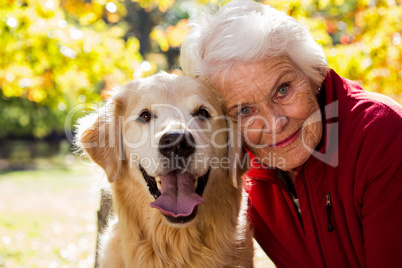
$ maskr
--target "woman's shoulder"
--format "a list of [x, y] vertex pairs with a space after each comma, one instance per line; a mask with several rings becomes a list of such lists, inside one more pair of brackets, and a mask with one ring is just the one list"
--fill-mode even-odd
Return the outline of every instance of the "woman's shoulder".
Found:
[[359, 126], [364, 129], [371, 126], [374, 127], [380, 127], [402, 129], [402, 106], [389, 97], [378, 93], [370, 92], [365, 90], [356, 82], [341, 77], [331, 70], [325, 81], [326, 93], [327, 94], [326, 101], [327, 106], [331, 103], [337, 103], [338, 113], [340, 119], [349, 123], [358, 128]]
[[338, 76], [337, 81], [331, 83], [337, 86], [332, 88], [333, 92], [327, 92], [333, 94], [338, 110], [339, 138], [340, 152], [345, 160], [349, 162], [353, 162], [355, 166], [355, 172], [362, 175], [358, 177], [367, 178], [369, 182], [391, 166], [399, 166], [402, 160], [402, 108], [397, 102], [386, 96], [376, 93], [366, 91], [357, 83]]
[[383, 161], [401, 161], [398, 157], [392, 156], [402, 151], [402, 110], [401, 106], [391, 99], [382, 95], [366, 91], [357, 83], [341, 77], [331, 70], [328, 74], [324, 82], [325, 102], [323, 123], [324, 121], [324, 140], [332, 141], [327, 146], [328, 151], [331, 147], [334, 152], [329, 154], [332, 157], [339, 160], [339, 164], [346, 164], [350, 166], [362, 166], [366, 169], [380, 165], [384, 165]]

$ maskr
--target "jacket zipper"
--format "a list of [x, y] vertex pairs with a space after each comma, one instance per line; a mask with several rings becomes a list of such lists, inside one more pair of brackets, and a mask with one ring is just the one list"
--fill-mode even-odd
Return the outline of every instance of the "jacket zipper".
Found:
[[[332, 205], [331, 196], [329, 192], [326, 195], [326, 208], [327, 212], [328, 228], [328, 232], [330, 232], [334, 231], [333, 225], [332, 225], [330, 216], [331, 216], [330, 212], [331, 212]], [[342, 246], [341, 241], [341, 240], [338, 233], [336, 231], [335, 233], [335, 238], [340, 252], [342, 256], [343, 263], [345, 266], [346, 267], [350, 267], [349, 263], [347, 260], [347, 258]]]
[[313, 215], [312, 208], [311, 208], [309, 195], [304, 174], [302, 172], [301, 177], [302, 175], [302, 181], [305, 188], [306, 194], [306, 199], [311, 217], [311, 220], [313, 224], [314, 233], [318, 249], [321, 259], [324, 268], [326, 268], [327, 267], [323, 254], [319, 241], [318, 236], [317, 230]]
[[326, 208], [327, 214], [328, 228], [328, 232], [332, 232], [333, 231], [333, 227], [331, 223], [331, 216], [330, 218], [331, 208], [332, 206], [330, 193], [327, 193], [326, 196]]

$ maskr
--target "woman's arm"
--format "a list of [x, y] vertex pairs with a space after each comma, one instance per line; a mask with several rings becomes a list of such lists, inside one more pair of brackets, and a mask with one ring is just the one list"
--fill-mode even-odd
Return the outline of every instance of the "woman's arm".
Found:
[[362, 226], [364, 242], [364, 247], [367, 267], [401, 267], [402, 263], [402, 160], [400, 148], [395, 148], [394, 152], [383, 156], [383, 158], [379, 160], [380, 164], [374, 169], [371, 177], [372, 179], [365, 188], [362, 205]]

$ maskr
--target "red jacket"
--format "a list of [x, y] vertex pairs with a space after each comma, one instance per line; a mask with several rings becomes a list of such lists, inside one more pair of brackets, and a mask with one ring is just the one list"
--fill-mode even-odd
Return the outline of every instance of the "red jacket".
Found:
[[297, 169], [295, 187], [301, 210], [301, 217], [296, 208], [289, 190], [277, 176], [277, 171], [256, 163], [246, 175], [247, 180], [246, 189], [249, 195], [250, 207], [249, 216], [255, 230], [255, 238], [274, 263], [280, 267], [402, 267], [402, 107], [387, 97], [365, 91], [357, 84], [339, 76], [332, 70], [327, 76], [324, 82], [326, 108], [323, 123], [324, 130], [322, 144], [316, 149], [320, 153], [309, 158], [305, 164]]

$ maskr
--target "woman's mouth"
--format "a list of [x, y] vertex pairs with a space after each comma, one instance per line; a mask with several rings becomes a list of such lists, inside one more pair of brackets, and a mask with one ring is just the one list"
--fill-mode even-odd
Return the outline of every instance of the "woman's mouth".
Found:
[[301, 128], [294, 133], [288, 137], [281, 141], [277, 143], [270, 146], [270, 147], [279, 148], [284, 147], [290, 144], [295, 140], [297, 139], [301, 131]]

